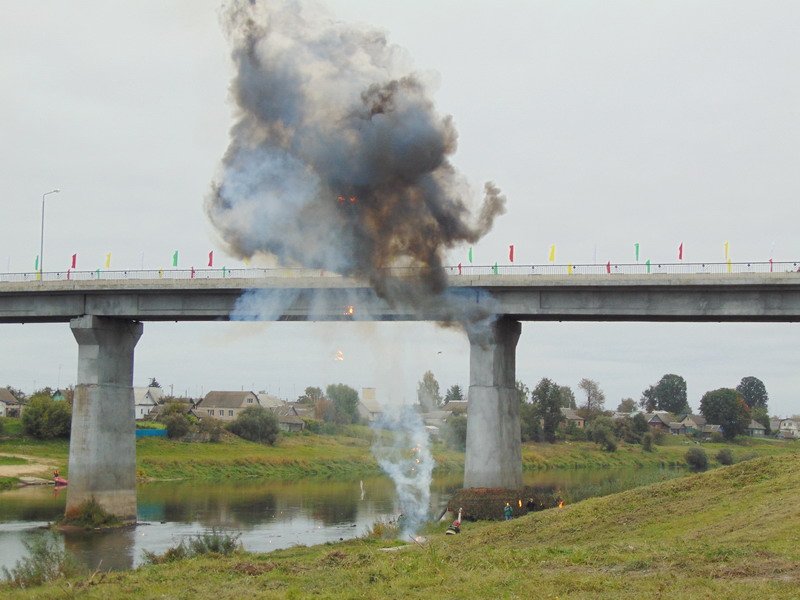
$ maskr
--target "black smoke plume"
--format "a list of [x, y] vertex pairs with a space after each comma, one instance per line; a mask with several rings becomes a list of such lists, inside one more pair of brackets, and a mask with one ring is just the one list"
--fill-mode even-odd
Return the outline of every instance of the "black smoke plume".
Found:
[[475, 218], [468, 205], [475, 200], [468, 184], [447, 159], [456, 151], [457, 134], [451, 117], [438, 115], [422, 78], [409, 69], [405, 51], [388, 43], [383, 33], [355, 28], [332, 19], [319, 5], [300, 1], [239, 1], [232, 2], [223, 12], [223, 23], [231, 43], [235, 74], [231, 86], [236, 118], [222, 166], [207, 203], [209, 217], [235, 254], [246, 258], [260, 253], [274, 256], [281, 265], [309, 267], [367, 279], [381, 297], [392, 303], [416, 301], [440, 294], [446, 286], [442, 260], [444, 250], [465, 243], [475, 243], [491, 229], [495, 217], [505, 211], [505, 199], [491, 182], [485, 184], [483, 202]]

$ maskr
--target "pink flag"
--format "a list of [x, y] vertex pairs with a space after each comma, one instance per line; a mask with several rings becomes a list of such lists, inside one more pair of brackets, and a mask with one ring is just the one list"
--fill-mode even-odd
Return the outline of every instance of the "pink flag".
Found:
[[209, 254], [208, 266], [211, 267], [213, 266], [213, 251], [210, 251]]
[[71, 268], [76, 268], [77, 256], [77, 254], [73, 254], [72, 257]]
[[510, 245], [509, 248], [509, 261], [513, 263], [514, 261], [514, 245]]
[[191, 270], [191, 278], [193, 279], [195, 275], [195, 269], [192, 265]]
[[769, 259], [770, 267], [770, 271], [772, 274], [773, 270], [773, 259], [771, 258]]
[[679, 247], [679, 257], [678, 255], [679, 260], [683, 260], [683, 243], [681, 243]]
[[70, 280], [71, 276], [71, 271], [72, 270], [68, 269], [67, 274], [67, 280]]
[[610, 261], [609, 261], [606, 266], [606, 270], [609, 275], [611, 272], [611, 265]]
[[462, 275], [462, 263], [459, 263], [458, 266], [458, 274], [461, 275]]

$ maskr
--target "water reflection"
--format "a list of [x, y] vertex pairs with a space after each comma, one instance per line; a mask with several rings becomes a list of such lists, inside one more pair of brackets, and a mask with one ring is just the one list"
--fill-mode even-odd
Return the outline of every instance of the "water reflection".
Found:
[[[257, 481], [215, 483], [181, 482], [160, 482], [141, 484], [137, 489], [139, 526], [99, 533], [70, 533], [64, 535], [64, 545], [91, 569], [127, 569], [142, 563], [144, 550], [161, 553], [185, 539], [214, 529], [236, 532], [247, 550], [259, 552], [299, 545], [310, 545], [363, 536], [375, 522], [393, 520], [399, 513], [393, 484], [387, 477], [358, 480], [307, 479], [287, 482]], [[54, 494], [53, 487], [22, 488], [0, 493], [0, 567], [12, 568], [19, 557], [27, 555], [22, 542], [36, 534], [37, 529], [63, 517], [65, 494]], [[525, 472], [525, 484], [566, 489], [601, 489], [611, 481], [624, 488], [641, 483], [641, 471], [572, 471]], [[431, 491], [431, 518], [437, 518], [454, 492], [461, 486], [463, 474], [435, 477]]]

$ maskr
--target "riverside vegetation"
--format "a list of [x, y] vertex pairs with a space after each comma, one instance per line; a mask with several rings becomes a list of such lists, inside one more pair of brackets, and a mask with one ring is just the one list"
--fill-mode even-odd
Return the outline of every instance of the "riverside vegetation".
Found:
[[800, 539], [795, 525], [800, 517], [800, 454], [795, 453], [757, 458], [709, 471], [529, 515], [508, 522], [466, 524], [458, 536], [444, 536], [443, 525], [431, 529], [425, 542], [404, 543], [371, 537], [335, 544], [293, 548], [260, 555], [237, 551], [228, 556], [213, 553], [141, 567], [133, 571], [80, 577], [64, 577], [32, 589], [2, 589], [6, 599], [79, 597], [105, 599], [189, 598], [193, 599], [274, 598], [529, 598], [568, 599], [613, 598], [617, 600], [659, 598], [678, 600], [725, 597], [750, 600], [797, 598], [800, 587]]

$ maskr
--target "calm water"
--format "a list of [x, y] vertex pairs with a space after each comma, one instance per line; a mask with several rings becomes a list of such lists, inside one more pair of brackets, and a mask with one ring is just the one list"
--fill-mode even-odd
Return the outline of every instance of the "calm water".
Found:
[[[128, 569], [143, 563], [143, 550], [161, 553], [185, 539], [214, 529], [238, 533], [245, 550], [259, 552], [300, 545], [311, 545], [363, 536], [377, 520], [394, 520], [399, 512], [392, 482], [387, 478], [346, 481], [321, 479], [309, 479], [292, 482], [257, 481], [214, 483], [182, 482], [162, 482], [142, 484], [138, 487], [138, 527], [99, 533], [64, 534], [64, 543], [83, 563], [93, 569]], [[51, 486], [33, 486], [0, 493], [0, 567], [12, 568], [26, 552], [23, 542], [38, 534], [41, 527], [64, 516], [65, 491], [55, 492]], [[525, 485], [558, 486], [576, 499], [592, 495], [600, 495], [641, 484], [645, 480], [673, 477], [675, 473], [640, 470], [611, 470], [593, 471], [573, 470], [525, 473]], [[457, 474], [435, 478], [431, 492], [431, 518], [438, 518], [452, 493], [461, 486], [463, 475]]]

